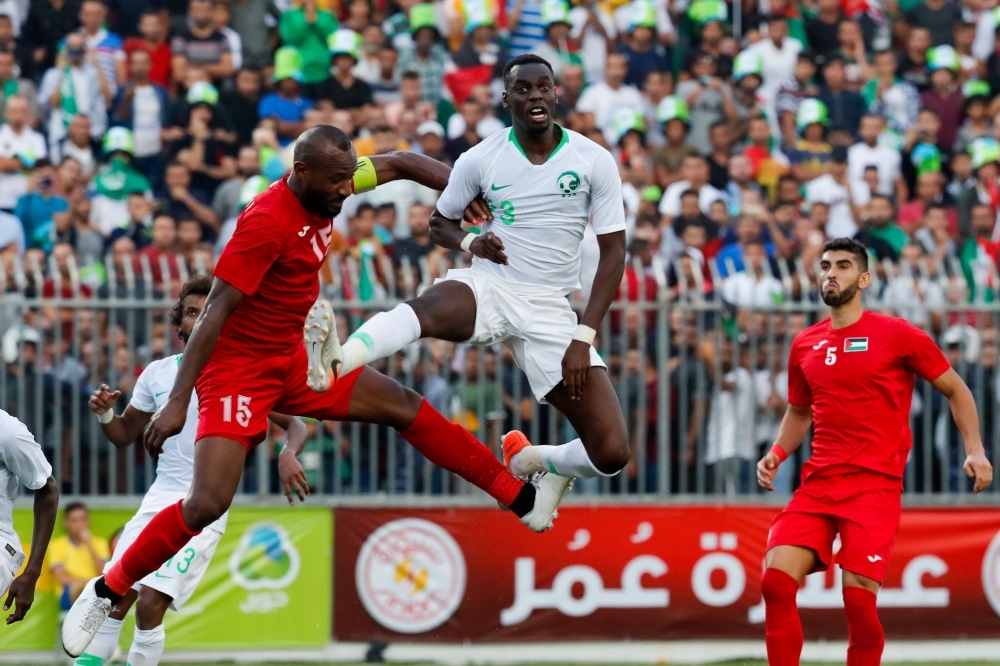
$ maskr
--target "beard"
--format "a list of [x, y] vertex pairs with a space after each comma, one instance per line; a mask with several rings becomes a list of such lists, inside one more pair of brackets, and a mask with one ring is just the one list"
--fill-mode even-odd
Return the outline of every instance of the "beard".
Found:
[[301, 197], [300, 202], [304, 209], [310, 213], [326, 218], [331, 218], [335, 217], [339, 214], [342, 207], [342, 202], [339, 204], [332, 204], [323, 196], [315, 192], [307, 191]]
[[855, 282], [834, 293], [831, 293], [824, 290], [821, 294], [822, 299], [827, 306], [834, 307], [839, 307], [852, 300], [859, 290], [859, 281]]

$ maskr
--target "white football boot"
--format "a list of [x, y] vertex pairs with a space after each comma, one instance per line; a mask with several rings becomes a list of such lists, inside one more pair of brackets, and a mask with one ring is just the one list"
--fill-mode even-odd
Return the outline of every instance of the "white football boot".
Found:
[[97, 632], [112, 611], [113, 605], [112, 600], [97, 596], [95, 589], [95, 584], [98, 578], [93, 578], [87, 584], [76, 601], [68, 612], [62, 626], [62, 641], [64, 650], [67, 655], [75, 659], [83, 653], [93, 640]]
[[337, 332], [335, 315], [329, 302], [320, 298], [311, 308], [305, 321], [304, 336], [308, 362], [306, 385], [316, 392], [323, 392], [329, 389], [337, 379], [344, 360], [344, 356]]

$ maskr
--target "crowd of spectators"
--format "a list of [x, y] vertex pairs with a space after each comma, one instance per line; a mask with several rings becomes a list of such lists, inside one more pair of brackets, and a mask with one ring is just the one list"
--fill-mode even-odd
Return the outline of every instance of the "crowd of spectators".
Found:
[[[976, 348], [977, 383], [993, 397], [994, 319], [983, 315], [995, 298], [1000, 230], [1000, 8], [995, 0], [745, 0], [741, 5], [715, 0], [144, 0], [0, 0], [0, 291], [5, 408], [51, 430], [59, 394], [85, 394], [101, 380], [128, 390], [145, 362], [179, 349], [160, 310], [120, 299], [170, 299], [187, 275], [211, 271], [249, 200], [289, 171], [294, 140], [308, 127], [332, 123], [353, 137], [358, 156], [412, 149], [451, 165], [467, 149], [511, 123], [500, 101], [502, 67], [512, 55], [534, 52], [552, 63], [557, 83], [556, 121], [611, 150], [621, 169], [630, 261], [604, 339], [638, 451], [650, 441], [643, 465], [631, 464], [620, 488], [750, 488], [747, 464], [767, 437], [738, 426], [748, 416], [772, 426], [783, 408], [783, 354], [792, 333], [820, 316], [815, 267], [826, 239], [853, 235], [869, 246], [877, 268], [869, 305], [889, 307], [963, 351]], [[373, 301], [418, 290], [464, 257], [431, 244], [428, 224], [438, 194], [406, 181], [351, 198], [336, 221], [324, 283], [346, 300]], [[425, 343], [402, 362], [435, 405], [491, 437], [514, 419], [563, 441], [566, 425], [546, 408], [534, 405], [504, 352]], [[315, 470], [353, 485], [358, 482], [358, 444], [318, 427]], [[662, 374], [670, 391], [671, 480], [657, 477], [658, 410], [638, 408], [640, 392], [654, 406]], [[590, 232], [584, 238], [580, 300], [587, 299], [598, 252]], [[628, 305], [664, 294], [678, 306], [664, 327], [655, 312]], [[88, 480], [67, 445], [60, 459], [63, 480]], [[75, 307], [23, 307], [15, 296], [75, 299]], [[807, 315], [760, 315], [752, 310], [799, 302]], [[357, 325], [362, 310], [350, 310], [341, 321], [342, 335]], [[381, 472], [365, 476], [381, 488], [397, 482]], [[659, 364], [664, 339], [670, 339], [668, 367]]]

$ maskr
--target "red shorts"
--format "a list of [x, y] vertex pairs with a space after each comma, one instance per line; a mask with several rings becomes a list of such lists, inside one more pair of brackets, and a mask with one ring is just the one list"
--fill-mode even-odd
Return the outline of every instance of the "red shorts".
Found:
[[199, 419], [196, 441], [208, 437], [222, 437], [236, 441], [250, 450], [264, 440], [268, 431], [267, 418], [272, 411], [288, 415], [309, 417], [324, 420], [342, 420], [346, 417], [353, 388], [361, 369], [342, 377], [326, 392], [315, 392], [306, 385], [307, 357], [304, 346], [300, 344], [294, 354], [253, 359], [218, 356], [211, 357], [195, 383], [199, 404]]
[[[811, 477], [797, 489], [788, 505], [775, 519], [769, 532], [767, 549], [782, 545], [803, 547], [815, 551], [819, 560], [813, 571], [825, 571], [835, 562], [843, 569], [882, 582], [900, 522], [901, 510], [901, 482], [879, 474], [861, 472], [827, 477]], [[840, 550], [834, 555], [833, 546], [837, 533], [841, 541]]]

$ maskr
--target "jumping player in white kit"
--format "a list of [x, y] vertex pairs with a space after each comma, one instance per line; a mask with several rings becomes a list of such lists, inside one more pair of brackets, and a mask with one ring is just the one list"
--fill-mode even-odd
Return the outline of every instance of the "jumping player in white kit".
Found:
[[[133, 587], [104, 622], [88, 648], [75, 662], [79, 666], [107, 663], [115, 653], [124, 619], [134, 603], [137, 608], [135, 633], [127, 661], [129, 666], [155, 666], [163, 653], [165, 637], [163, 619], [168, 608], [178, 610], [189, 600], [206, 572], [226, 527], [228, 512], [188, 542], [179, 553]], [[193, 395], [184, 429], [177, 435], [166, 440], [157, 459], [156, 478], [147, 492], [137, 513], [124, 527], [111, 561], [105, 566], [105, 571], [117, 562], [152, 518], [165, 507], [173, 505], [188, 494], [192, 479], [198, 401]], [[115, 416], [112, 409], [120, 394], [103, 384], [91, 397], [89, 407], [97, 416], [106, 437], [119, 448], [127, 447], [136, 441], [156, 411], [166, 402], [175, 380], [182, 355], [174, 355], [150, 363], [138, 378], [129, 405], [121, 416]], [[198, 276], [184, 283], [170, 320], [185, 343], [211, 289], [212, 276]], [[270, 419], [288, 432], [288, 450], [299, 451], [308, 433], [300, 420], [272, 413]], [[308, 490], [303, 473], [291, 480], [301, 498]], [[292, 454], [291, 467], [280, 468], [302, 472]], [[282, 482], [290, 481], [286, 474], [282, 474]]]
[[[52, 476], [52, 469], [41, 448], [25, 425], [5, 411], [0, 410], [0, 600], [9, 594], [1, 607], [5, 613], [14, 607], [14, 612], [6, 618], [6, 624], [10, 625], [23, 619], [33, 603], [35, 586], [41, 573], [45, 555], [54, 526], [58, 509], [59, 494], [58, 487]], [[30, 555], [23, 572], [17, 576], [26, 557], [18, 536], [13, 527], [13, 507], [21, 485], [35, 491], [33, 532]]]
[[[619, 170], [610, 152], [589, 139], [552, 122], [556, 99], [552, 68], [545, 60], [531, 54], [514, 58], [505, 66], [503, 104], [511, 110], [513, 128], [495, 133], [463, 154], [457, 161], [431, 221], [432, 239], [440, 246], [472, 252], [474, 256], [471, 269], [453, 270], [415, 299], [370, 319], [343, 345], [341, 374], [396, 352], [424, 336], [483, 345], [501, 342], [509, 347], [538, 401], [551, 403], [567, 416], [580, 438], [559, 446], [531, 446], [522, 432], [507, 433], [503, 442], [504, 462], [516, 476], [545, 471], [566, 477], [586, 478], [615, 475], [629, 460], [628, 435], [621, 409], [603, 363], [592, 345], [597, 329], [616, 295], [624, 269], [626, 225]], [[566, 297], [580, 287], [581, 241], [591, 219], [601, 252], [591, 297], [579, 323]], [[488, 201], [493, 217], [485, 222], [482, 235], [467, 233], [460, 226], [465, 207], [479, 195]]]

